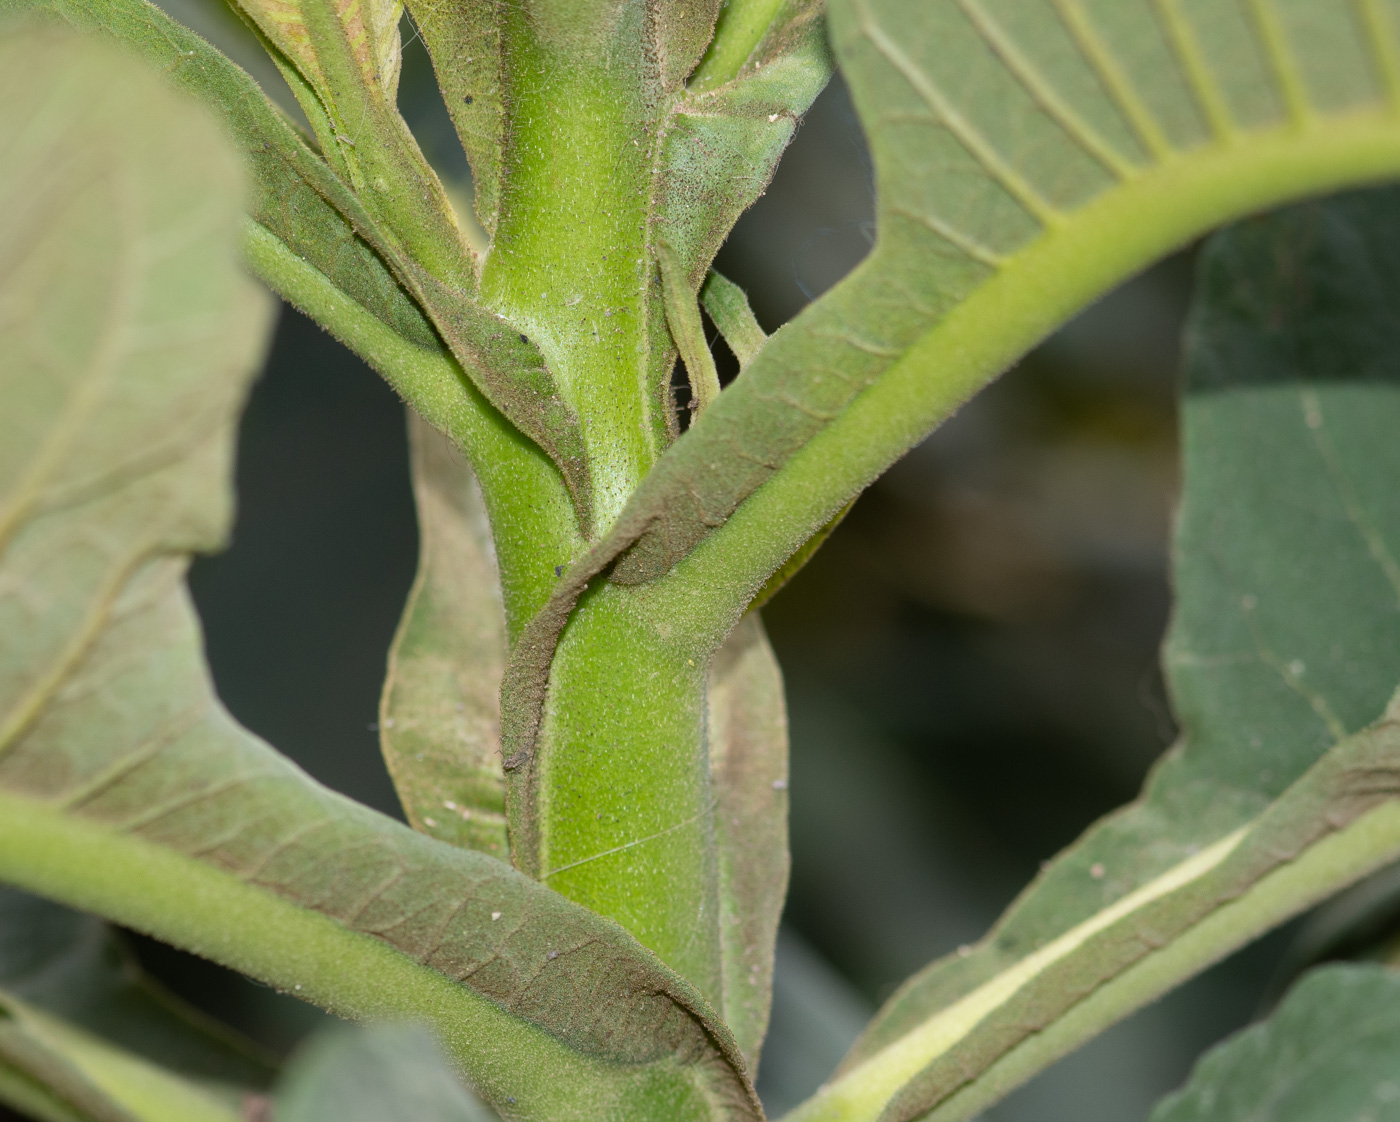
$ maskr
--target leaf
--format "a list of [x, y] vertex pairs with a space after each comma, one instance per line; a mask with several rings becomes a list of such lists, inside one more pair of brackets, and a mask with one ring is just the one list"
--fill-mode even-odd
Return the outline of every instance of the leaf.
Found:
[[657, 240], [655, 254], [661, 272], [666, 318], [671, 337], [686, 367], [694, 408], [698, 413], [708, 407], [720, 394], [720, 385], [714, 361], [710, 351], [698, 305], [678, 256], [666, 242]]
[[[335, 11], [345, 29], [346, 37], [366, 83], [390, 100], [395, 96], [401, 61], [401, 48], [398, 24], [403, 8], [402, 0], [371, 0], [367, 3], [337, 1]], [[333, 106], [335, 100], [327, 82], [300, 0], [243, 0], [241, 6], [276, 49], [290, 59], [327, 104]]]
[[767, 335], [758, 324], [743, 290], [711, 268], [701, 289], [700, 300], [739, 362], [742, 371], [766, 341]]
[[[1380, 4], [1302, 0], [1284, 5], [1131, 0], [832, 0], [831, 37], [869, 139], [876, 167], [878, 235], [874, 251], [854, 273], [770, 339], [763, 352], [650, 474], [589, 567], [627, 584], [659, 579], [719, 526], [722, 539], [751, 534], [764, 549], [714, 546], [711, 581], [723, 566], [743, 598], [862, 488], [987, 381], [1070, 315], [1143, 266], [1224, 221], [1301, 196], [1396, 175], [1400, 162], [1392, 121], [1399, 50], [1387, 11]], [[736, 509], [777, 475], [739, 527], [726, 526]]]
[[[692, 294], [698, 290], [713, 258], [737, 220], [765, 191], [800, 119], [829, 79], [833, 65], [825, 37], [821, 0], [785, 0], [768, 10], [756, 41], [734, 73], [697, 75], [683, 97], [676, 100], [663, 126], [655, 191], [656, 231], [654, 239], [670, 245], [687, 275]], [[685, 5], [659, 4], [659, 9], [684, 11]]]
[[[908, 1119], [946, 1102], [936, 1118], [963, 1117], [1029, 1072], [1015, 1069], [1014, 1052], [1070, 1015], [1078, 1002], [1158, 947], [1169, 948], [1211, 913], [1182, 901], [1214, 881], [1223, 901], [1241, 898], [1283, 857], [1300, 866], [1318, 830], [1335, 829], [1353, 813], [1331, 800], [1364, 792], [1390, 798], [1394, 723], [1368, 728], [1400, 685], [1400, 510], [1393, 501], [1400, 451], [1392, 435], [1400, 419], [1400, 321], [1391, 309], [1400, 291], [1400, 192], [1384, 189], [1245, 223], [1215, 240], [1205, 254], [1188, 338], [1187, 392], [1183, 407], [1184, 490], [1175, 543], [1176, 611], [1164, 659], [1183, 738], [1154, 771], [1140, 801], [1101, 822], [1049, 866], [975, 950], [935, 962], [888, 1002], [841, 1067], [850, 1086], [919, 1038], [919, 1077], [869, 1116]], [[1005, 1056], [1008, 1075], [972, 1083]], [[1101, 929], [1117, 948], [1083, 934]], [[1340, 888], [1350, 872], [1319, 889]]]
[[1389, 1122], [1400, 1117], [1400, 1087], [1396, 1080], [1395, 1058], [1400, 1049], [1400, 981], [1392, 971], [1379, 966], [1338, 965], [1311, 970], [1291, 991], [1267, 1021], [1244, 1030], [1212, 1049], [1198, 1062], [1185, 1088], [1161, 1102], [1151, 1115], [1151, 1122], [1300, 1122], [1324, 1118]]
[[232, 721], [213, 695], [183, 577], [190, 551], [217, 548], [228, 531], [233, 426], [267, 331], [268, 301], [235, 265], [240, 178], [236, 161], [203, 114], [159, 94], [150, 81], [120, 84], [118, 64], [58, 36], [8, 47], [0, 58], [0, 395], [0, 879], [163, 938], [352, 1017], [426, 1017], [483, 1095], [536, 1117], [588, 1119], [628, 1110], [638, 1118], [761, 1117], [733, 1041], [696, 994], [623, 931], [489, 857], [438, 843], [325, 789]]
[[181, 1001], [145, 975], [137, 962], [105, 922], [35, 896], [0, 886], [0, 993], [188, 1078], [235, 1087], [258, 1088], [268, 1085], [275, 1069], [273, 1061], [252, 1044]]
[[413, 827], [443, 841], [509, 859], [505, 820], [505, 786], [499, 742], [499, 686], [506, 655], [505, 620], [490, 532], [476, 479], [456, 448], [422, 421], [410, 416], [409, 426], [412, 469], [420, 537], [419, 567], [391, 652], [380, 712], [380, 739], [390, 772]]
[[[0, 278], [0, 401], [0, 573], [0, 767], [80, 653], [82, 633], [112, 594], [101, 570], [127, 570], [140, 563], [141, 541], [101, 515], [76, 526], [66, 516], [124, 477], [148, 482], [146, 500], [183, 497], [171, 463], [228, 456], [227, 439], [194, 451], [213, 414], [236, 407], [265, 333], [267, 303], [235, 269], [231, 259], [241, 176], [212, 122], [165, 91], [130, 61], [58, 29], [42, 26], [0, 39]], [[4, 890], [0, 950], [0, 1095], [40, 1114], [104, 1122], [226, 1120], [236, 1115], [215, 1097], [74, 1026], [120, 1034], [122, 1046], [159, 1052], [200, 1077], [265, 1078], [266, 1067], [183, 1018], [114, 958], [100, 925]], [[207, 348], [221, 356], [214, 383], [197, 395], [178, 374], [182, 360]], [[169, 529], [197, 536], [203, 523], [221, 509], [195, 510], [173, 510]], [[56, 582], [76, 593], [59, 605], [43, 601]], [[113, 382], [142, 374], [145, 384], [114, 393]], [[37, 609], [58, 626], [30, 631]], [[110, 438], [116, 426], [129, 429], [126, 442]]]
[[502, 177], [500, 158], [505, 118], [502, 83], [501, 34], [502, 5], [496, 0], [461, 5], [450, 0], [421, 0], [410, 7], [411, 15], [429, 51], [446, 106], [462, 144], [471, 169], [476, 216], [487, 234], [494, 237]]
[[718, 857], [723, 1013], [751, 1070], [756, 1071], [771, 1008], [774, 950], [787, 887], [790, 864], [787, 833], [787, 721], [781, 673], [758, 616], [753, 613], [738, 625], [716, 657], [709, 674], [707, 723], [712, 787], [716, 801], [715, 826]]
[[527, 451], [496, 435], [502, 426], [496, 407], [554, 458], [584, 510], [588, 506], [587, 477], [582, 472], [576, 423], [558, 398], [540, 352], [497, 316], [477, 306], [398, 250], [392, 238], [245, 74], [205, 42], [143, 0], [0, 0], [0, 13], [51, 12], [81, 30], [104, 33], [129, 46], [221, 115], [254, 171], [246, 249], [253, 268], [271, 287], [328, 327], [369, 362], [430, 421], [468, 447], [489, 442], [511, 479], [522, 471], [540, 477]]
[[321, 1034], [297, 1054], [276, 1096], [276, 1122], [383, 1122], [390, 1119], [411, 1119], [415, 1122], [492, 1122], [497, 1117], [465, 1088], [451, 1070], [432, 1035], [418, 1026], [387, 1024], [354, 1030], [338, 1029]]

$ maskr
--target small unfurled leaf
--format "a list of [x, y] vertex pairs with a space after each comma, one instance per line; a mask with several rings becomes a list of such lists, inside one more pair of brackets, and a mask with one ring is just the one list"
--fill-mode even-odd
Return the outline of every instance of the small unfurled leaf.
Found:
[[295, 1056], [276, 1095], [275, 1122], [487, 1122], [495, 1122], [497, 1116], [465, 1088], [447, 1062], [432, 1035], [418, 1026], [386, 1024], [360, 1029], [332, 1029], [315, 1038]]
[[[1160, 978], [1118, 1005], [1104, 997], [1133, 966], [1184, 936], [1228, 901], [1245, 901], [1283, 860], [1305, 867], [1309, 849], [1377, 801], [1395, 801], [1400, 748], [1400, 570], [1400, 508], [1394, 500], [1400, 467], [1400, 315], [1400, 192], [1386, 188], [1247, 222], [1212, 241], [1204, 256], [1195, 306], [1188, 328], [1183, 427], [1184, 486], [1173, 554], [1177, 605], [1163, 660], [1183, 737], [1153, 772], [1139, 801], [1104, 820], [1050, 864], [978, 947], [935, 963], [910, 981], [888, 1002], [804, 1118], [824, 1118], [842, 1094], [881, 1069], [891, 1081], [850, 1118], [910, 1119], [939, 1106], [938, 1119], [964, 1118], [1093, 1031], [1184, 975]], [[1058, 1023], [1097, 992], [1105, 1010], [1057, 1036]], [[1310, 889], [1314, 895], [1336, 889], [1366, 869], [1363, 862]], [[1313, 901], [1306, 892], [1255, 923], [1268, 925]]]
[[1152, 1113], [1150, 1122], [1318, 1122], [1323, 1119], [1392, 1122], [1400, 1118], [1400, 1078], [1396, 1060], [1400, 1052], [1400, 976], [1382, 966], [1338, 965], [1324, 966], [1305, 975], [1268, 1019], [1241, 1032], [1212, 1049], [1196, 1065], [1185, 1088], [1163, 1101]]
[[787, 831], [787, 722], [781, 671], [756, 613], [741, 621], [716, 656], [709, 675], [707, 724], [719, 873], [723, 1014], [752, 1070], [756, 1070], [771, 1008], [774, 953], [779, 922], [785, 901], [790, 864]]
[[712, 269], [701, 289], [700, 301], [740, 363], [741, 370], [749, 364], [768, 337], [758, 323], [749, 304], [747, 296], [742, 289]]
[[718, 375], [709, 347], [695, 294], [678, 256], [666, 242], [658, 240], [655, 246], [655, 253], [661, 276], [666, 317], [671, 337], [685, 364], [691, 391], [693, 405], [697, 412], [702, 411], [716, 400], [720, 391]]
[[435, 838], [509, 860], [505, 818], [505, 787], [500, 748], [499, 687], [506, 654], [505, 619], [490, 529], [475, 477], [459, 451], [446, 438], [412, 415], [409, 422], [412, 471], [420, 536], [418, 571], [391, 651], [381, 707], [380, 736], [387, 764], [412, 825]]
[[[658, 164], [656, 238], [672, 247], [693, 295], [704, 280], [708, 267], [736, 221], [766, 190], [782, 154], [795, 132], [799, 120], [828, 81], [832, 68], [820, 0], [786, 0], [768, 12], [768, 21], [753, 49], [737, 71], [718, 84], [692, 88], [674, 104], [665, 122]], [[663, 4], [662, 9], [688, 6]]]

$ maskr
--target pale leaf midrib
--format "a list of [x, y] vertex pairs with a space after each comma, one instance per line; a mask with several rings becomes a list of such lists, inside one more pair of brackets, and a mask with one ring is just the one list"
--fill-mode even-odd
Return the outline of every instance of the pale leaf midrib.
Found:
[[820, 1099], [842, 1098], [867, 1108], [859, 1111], [859, 1117], [875, 1117], [881, 1105], [937, 1056], [945, 1053], [991, 1013], [1008, 1002], [1032, 980], [1074, 952], [1092, 936], [1215, 870], [1238, 846], [1250, 829], [1246, 825], [1196, 853], [1077, 925], [993, 977], [848, 1072], [819, 1092]]

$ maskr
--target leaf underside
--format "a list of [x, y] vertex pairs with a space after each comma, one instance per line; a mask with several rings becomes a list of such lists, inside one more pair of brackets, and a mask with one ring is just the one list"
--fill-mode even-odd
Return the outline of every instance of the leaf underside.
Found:
[[380, 737], [387, 764], [412, 826], [432, 837], [509, 860], [505, 818], [505, 784], [500, 752], [499, 688], [506, 652], [505, 619], [490, 531], [476, 478], [459, 450], [414, 414], [409, 414], [410, 452], [420, 537], [419, 568], [391, 651], [380, 714]]
[[790, 862], [787, 834], [788, 729], [781, 671], [757, 614], [752, 614], [733, 631], [711, 665], [707, 694], [707, 718], [711, 784], [715, 800], [715, 830], [718, 861], [723, 1014], [752, 1070], [757, 1070], [759, 1051], [767, 1030], [771, 1002], [773, 961], [778, 926], [786, 896]]
[[1109, 979], [1198, 921], [1377, 800], [1394, 796], [1398, 713], [1368, 732], [1400, 685], [1400, 515], [1393, 498], [1400, 473], [1400, 320], [1391, 309], [1400, 292], [1400, 192], [1386, 188], [1247, 222], [1212, 241], [1201, 266], [1197, 303], [1187, 330], [1187, 382], [1183, 410], [1184, 487], [1174, 549], [1177, 607], [1163, 657], [1183, 738], [1153, 771], [1140, 801], [1104, 820], [1045, 869], [978, 948], [937, 962], [904, 985], [858, 1041], [840, 1071], [852, 1075], [974, 994], [1009, 977], [1034, 955], [1191, 862], [1243, 826], [1250, 829], [1221, 865], [1188, 889], [1149, 903], [1018, 984], [934, 1058], [883, 1110], [882, 1119], [910, 1119], [938, 1105]]

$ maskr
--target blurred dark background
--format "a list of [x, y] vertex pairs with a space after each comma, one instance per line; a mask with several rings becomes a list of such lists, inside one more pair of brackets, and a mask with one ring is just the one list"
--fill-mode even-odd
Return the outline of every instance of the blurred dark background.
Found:
[[[792, 734], [792, 889], [779, 951], [774, 1020], [759, 1085], [773, 1114], [814, 1090], [879, 1002], [910, 972], [980, 936], [1040, 865], [1097, 817], [1130, 799], [1174, 732], [1156, 661], [1170, 606], [1167, 553], [1175, 467], [1175, 389], [1179, 333], [1191, 291], [1191, 255], [1185, 252], [1130, 283], [1050, 339], [871, 487], [814, 560], [763, 612], [786, 675]], [[401, 404], [373, 372], [301, 316], [286, 310], [242, 426], [238, 461], [239, 517], [229, 551], [197, 561], [190, 576], [220, 694], [235, 715], [329, 785], [392, 815], [400, 812], [379, 754], [374, 721], [387, 648], [413, 574], [417, 550]], [[763, 326], [774, 329], [842, 276], [868, 251], [874, 228], [870, 162], [847, 95], [836, 81], [814, 105], [768, 193], [740, 223], [717, 266], [747, 290]], [[985, 1115], [996, 1122], [1087, 1122], [1144, 1119], [1153, 1101], [1182, 1081], [1196, 1053], [1257, 1014], [1292, 936], [1287, 930], [1240, 954], [1066, 1059]], [[139, 940], [139, 953], [162, 978], [278, 1050], [288, 1049], [322, 1018], [314, 1010], [200, 961]], [[407, 53], [401, 101], [430, 158], [465, 196], [465, 167], [417, 43]], [[173, 13], [234, 51], [271, 89], [278, 81], [218, 10], [170, 0]]]

